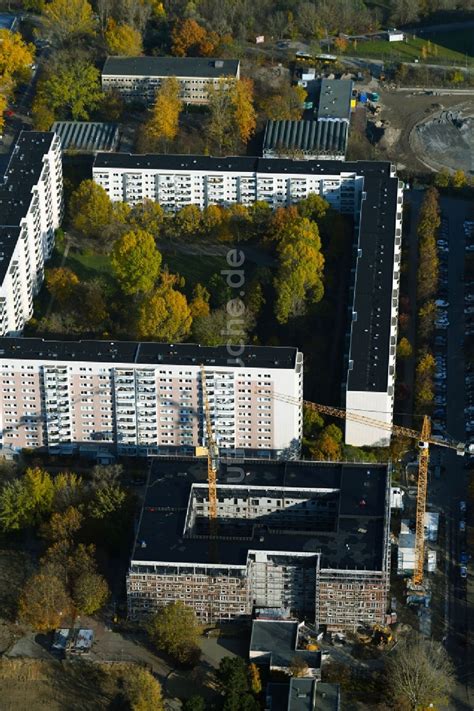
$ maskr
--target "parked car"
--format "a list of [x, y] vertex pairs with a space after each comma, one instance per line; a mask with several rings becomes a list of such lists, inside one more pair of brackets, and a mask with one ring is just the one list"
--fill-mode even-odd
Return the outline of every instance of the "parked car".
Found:
[[460, 563], [464, 565], [468, 563], [469, 557], [468, 553], [464, 551], [463, 550], [460, 554]]
[[461, 512], [465, 512], [466, 510], [466, 502], [464, 501], [460, 501], [459, 503], [459, 507]]
[[461, 519], [459, 522], [459, 531], [461, 532], [465, 532], [466, 530], [466, 523], [464, 519]]
[[467, 578], [467, 570], [466, 566], [462, 565], [464, 566], [460, 566], [460, 574], [463, 579]]

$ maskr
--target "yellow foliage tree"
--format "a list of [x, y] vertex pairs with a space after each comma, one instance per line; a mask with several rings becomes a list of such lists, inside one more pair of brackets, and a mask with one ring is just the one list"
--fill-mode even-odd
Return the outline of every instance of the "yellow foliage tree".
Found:
[[2, 134], [5, 123], [4, 113], [6, 109], [8, 104], [8, 100], [5, 94], [0, 93], [0, 135]]
[[184, 294], [176, 290], [168, 284], [163, 284], [154, 293], [144, 298], [139, 308], [137, 327], [139, 338], [151, 338], [168, 342], [175, 342], [183, 340], [190, 333], [192, 322], [191, 311]]
[[460, 170], [456, 170], [452, 177], [452, 184], [454, 188], [461, 188], [465, 187], [468, 183], [468, 179], [464, 171]]
[[95, 22], [92, 8], [88, 0], [52, 0], [45, 7], [43, 17], [43, 22], [45, 34], [61, 45], [67, 40], [75, 36], [90, 35], [95, 33]]
[[159, 683], [149, 671], [138, 666], [130, 673], [126, 674], [123, 681], [123, 685], [129, 706], [132, 711], [164, 711], [161, 687]]
[[79, 283], [79, 279], [75, 273], [68, 267], [59, 267], [57, 268], [49, 269], [46, 274], [46, 286], [51, 295], [59, 302], [63, 304], [69, 301], [75, 292], [76, 288]]
[[199, 283], [197, 283], [193, 291], [193, 298], [189, 305], [191, 314], [193, 319], [201, 317], [207, 317], [210, 313], [210, 307], [209, 305], [210, 295], [206, 288]]
[[142, 38], [140, 32], [133, 27], [127, 24], [118, 24], [111, 18], [108, 22], [105, 34], [105, 40], [109, 54], [114, 55], [137, 56], [143, 53]]
[[27, 78], [35, 56], [35, 50], [34, 46], [23, 41], [21, 34], [2, 29], [0, 32], [0, 75], [7, 76], [14, 78]]
[[256, 664], [255, 663], [251, 663], [248, 670], [249, 674], [250, 687], [253, 694], [257, 696], [261, 693], [262, 689], [262, 685], [261, 681], [260, 672]]
[[334, 45], [337, 51], [341, 53], [344, 53], [347, 49], [348, 45], [348, 41], [346, 38], [342, 37], [336, 37], [334, 41]]
[[251, 136], [254, 134], [256, 126], [256, 112], [253, 103], [253, 82], [249, 79], [241, 79], [235, 83], [235, 87], [233, 93], [233, 99], [235, 115], [235, 120], [239, 135], [243, 143], [247, 143]]
[[218, 37], [213, 33], [207, 33], [206, 29], [193, 19], [184, 19], [176, 22], [171, 33], [172, 47], [172, 51], [173, 55], [182, 57], [193, 54], [199, 56], [208, 56], [214, 53], [215, 47], [214, 42], [218, 41]]
[[61, 626], [61, 621], [72, 611], [72, 602], [61, 579], [46, 568], [45, 571], [33, 576], [28, 580], [20, 599], [19, 606], [19, 617], [22, 622], [32, 626], [36, 630], [46, 632]]
[[154, 105], [152, 109], [152, 115], [147, 125], [147, 130], [150, 136], [156, 139], [163, 139], [169, 141], [173, 140], [177, 136], [179, 121], [179, 117], [182, 107], [182, 102], [180, 98], [180, 88], [178, 80], [174, 77], [164, 79], [157, 93]]

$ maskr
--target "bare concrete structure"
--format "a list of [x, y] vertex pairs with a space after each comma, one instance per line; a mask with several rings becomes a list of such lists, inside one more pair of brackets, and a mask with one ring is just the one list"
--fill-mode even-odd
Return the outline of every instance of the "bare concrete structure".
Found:
[[317, 626], [331, 629], [354, 629], [363, 621], [368, 623], [383, 622], [389, 583], [389, 470], [386, 465], [303, 462], [262, 462], [251, 460], [221, 464], [217, 488], [218, 504], [218, 535], [211, 539], [209, 534], [207, 472], [205, 464], [194, 459], [175, 462], [154, 461], [127, 578], [128, 611], [131, 618], [140, 619], [164, 604], [179, 600], [192, 607], [203, 623], [251, 617], [253, 609], [275, 608], [299, 618], [312, 619]]

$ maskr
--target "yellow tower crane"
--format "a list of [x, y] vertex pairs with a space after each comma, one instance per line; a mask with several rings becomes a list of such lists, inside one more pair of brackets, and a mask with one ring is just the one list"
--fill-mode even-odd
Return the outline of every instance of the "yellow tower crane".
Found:
[[208, 482], [209, 510], [209, 529], [211, 538], [215, 538], [217, 534], [217, 478], [219, 463], [219, 453], [212, 427], [210, 412], [205, 370], [203, 365], [201, 365], [201, 371], [202, 393], [205, 418], [208, 470], [207, 474]]
[[429, 452], [429, 446], [432, 444], [456, 450], [458, 454], [465, 455], [465, 444], [436, 438], [431, 435], [431, 422], [428, 416], [424, 417], [421, 432], [408, 428], [392, 424], [363, 415], [351, 410], [327, 406], [299, 399], [289, 396], [274, 393], [273, 397], [278, 400], [299, 406], [303, 405], [317, 412], [330, 416], [353, 421], [387, 431], [394, 435], [407, 437], [418, 441], [419, 455], [416, 514], [415, 555], [415, 568], [413, 578], [413, 583], [418, 586], [422, 584], [424, 575], [424, 556], [425, 552], [424, 535], [424, 519], [426, 508], [428, 480]]

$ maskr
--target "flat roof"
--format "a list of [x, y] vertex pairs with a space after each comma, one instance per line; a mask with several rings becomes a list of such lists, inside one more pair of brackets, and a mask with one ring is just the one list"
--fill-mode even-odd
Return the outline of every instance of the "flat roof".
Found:
[[30, 207], [34, 188], [38, 183], [43, 167], [43, 157], [49, 150], [54, 137], [54, 133], [48, 132], [22, 131], [13, 145], [9, 154], [1, 163], [3, 170], [0, 179], [0, 283], [4, 279], [9, 268], [10, 262], [21, 231], [20, 226], [22, 220], [26, 215]]
[[119, 76], [168, 77], [172, 76], [181, 77], [205, 77], [210, 79], [225, 76], [236, 76], [239, 68], [239, 60], [199, 57], [160, 57], [142, 56], [138, 57], [114, 56], [106, 59], [102, 72], [102, 76]]
[[47, 340], [39, 338], [16, 338], [6, 337], [0, 339], [0, 358], [28, 360], [53, 361], [79, 361], [128, 363], [148, 365], [166, 364], [187, 366], [196, 365], [247, 368], [257, 367], [262, 368], [294, 369], [296, 364], [297, 347], [280, 347], [246, 346], [238, 359], [231, 356], [226, 346], [210, 347], [187, 343], [172, 344], [164, 343], [128, 341], [70, 340]]
[[[233, 490], [236, 479], [235, 466], [240, 467], [243, 479], [240, 487], [265, 487], [271, 494], [271, 488], [302, 489], [335, 489], [337, 501], [336, 530], [316, 531], [312, 530], [292, 532], [278, 530], [270, 527], [256, 528], [244, 537], [227, 537], [218, 539], [219, 561], [222, 565], [246, 566], [248, 550], [309, 554], [309, 564], [314, 565], [314, 557], [320, 555], [321, 568], [380, 570], [384, 570], [385, 558], [383, 549], [388, 473], [388, 466], [383, 464], [330, 463], [323, 462], [239, 460], [235, 465], [220, 462], [218, 486], [227, 485]], [[201, 484], [204, 491], [207, 480], [207, 459], [190, 458], [170, 461], [159, 459], [153, 459], [132, 560], [154, 563], [188, 563], [205, 564], [211, 562], [207, 535], [199, 538], [184, 535], [187, 509], [193, 484]], [[236, 496], [244, 490], [235, 488]]]
[[271, 682], [266, 686], [267, 708], [271, 711], [340, 711], [340, 698], [339, 685], [320, 682], [315, 679], [291, 677], [288, 682]]
[[364, 181], [365, 198], [362, 205], [356, 272], [353, 310], [357, 315], [356, 320], [352, 320], [349, 359], [353, 361], [353, 366], [348, 375], [348, 391], [369, 391], [382, 392], [387, 390], [388, 380], [394, 262], [395, 239], [394, 228], [397, 209], [398, 179], [381, 181], [368, 174]]
[[319, 669], [321, 665], [321, 653], [317, 651], [309, 651], [297, 648], [299, 622], [292, 620], [253, 620], [250, 644], [250, 652], [256, 652], [269, 653], [271, 666], [289, 667], [293, 658], [297, 656], [304, 660], [311, 669]]
[[63, 150], [73, 149], [77, 150], [90, 152], [95, 151], [106, 151], [115, 150], [119, 139], [119, 129], [117, 123], [97, 122], [63, 121], [58, 121], [53, 124], [51, 129], [59, 136]]
[[318, 119], [323, 118], [350, 119], [352, 94], [353, 84], [352, 80], [334, 79], [334, 80], [323, 78], [321, 82], [320, 94], [317, 113]]

